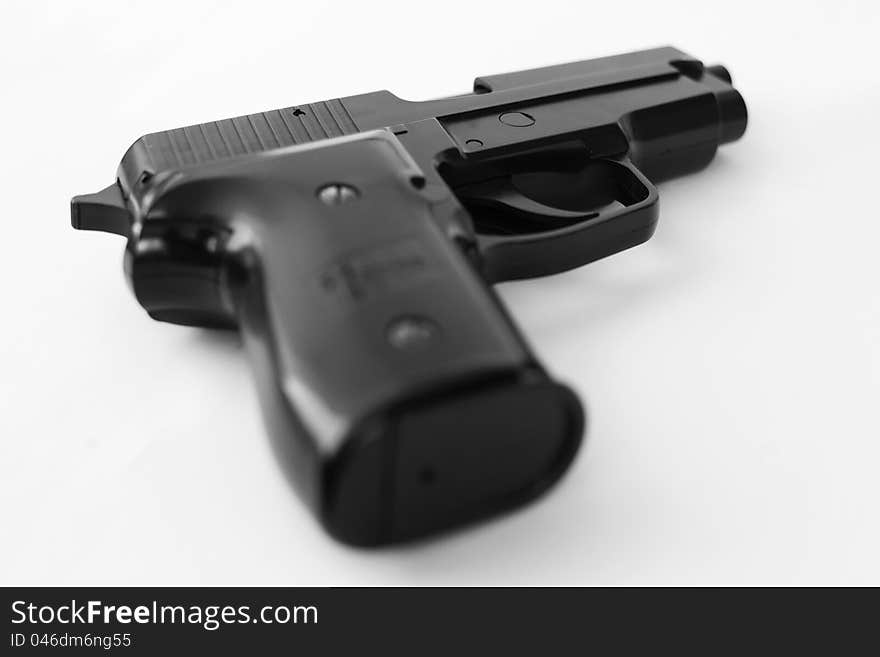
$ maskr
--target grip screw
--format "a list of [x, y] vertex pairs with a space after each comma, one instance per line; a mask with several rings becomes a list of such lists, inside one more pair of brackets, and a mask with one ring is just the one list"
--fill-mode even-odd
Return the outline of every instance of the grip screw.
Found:
[[332, 183], [323, 186], [317, 190], [317, 196], [325, 205], [341, 205], [352, 201], [358, 198], [359, 194], [358, 190], [353, 186], [342, 183]]
[[408, 350], [419, 348], [424, 346], [433, 339], [438, 330], [437, 325], [429, 319], [416, 316], [406, 316], [395, 319], [388, 327], [387, 332], [388, 342], [397, 349]]

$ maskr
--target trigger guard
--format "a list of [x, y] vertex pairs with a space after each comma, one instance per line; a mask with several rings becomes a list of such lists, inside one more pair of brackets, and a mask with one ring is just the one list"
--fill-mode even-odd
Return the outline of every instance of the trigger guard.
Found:
[[[529, 197], [515, 187], [509, 176], [455, 190], [461, 201], [472, 213], [485, 276], [492, 282], [520, 279], [553, 274], [569, 270], [637, 245], [649, 239], [654, 232], [658, 216], [658, 196], [656, 187], [626, 158], [594, 160], [588, 166], [600, 167], [605, 179], [584, 177], [604, 187], [592, 197], [598, 207], [575, 210], [551, 206]], [[522, 217], [528, 217], [530, 224], [521, 223]], [[586, 189], [584, 199], [589, 199], [591, 191]], [[525, 225], [527, 229], [518, 231], [516, 227]], [[486, 222], [486, 209], [492, 221]]]

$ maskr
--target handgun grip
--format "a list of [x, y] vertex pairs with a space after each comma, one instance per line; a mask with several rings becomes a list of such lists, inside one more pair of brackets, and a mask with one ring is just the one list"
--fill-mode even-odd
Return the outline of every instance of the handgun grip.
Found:
[[238, 174], [233, 168], [224, 172], [222, 209], [230, 214], [231, 230], [223, 284], [231, 300], [256, 371], [261, 402], [273, 442], [300, 492], [332, 534], [349, 543], [368, 545], [408, 539], [509, 507], [536, 495], [558, 478], [570, 462], [582, 437], [582, 407], [569, 389], [551, 380], [532, 355], [492, 291], [432, 219], [432, 202], [418, 188], [418, 170], [404, 160], [394, 138], [385, 132], [329, 143], [302, 156], [296, 153], [277, 155], [265, 167], [252, 161]]

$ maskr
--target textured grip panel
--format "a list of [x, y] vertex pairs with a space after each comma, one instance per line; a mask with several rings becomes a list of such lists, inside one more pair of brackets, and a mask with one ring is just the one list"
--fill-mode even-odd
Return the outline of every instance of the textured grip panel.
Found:
[[259, 152], [359, 132], [358, 128], [340, 98], [315, 103], [237, 117], [149, 134], [140, 139], [141, 169], [157, 173], [165, 170], [185, 168], [225, 158]]

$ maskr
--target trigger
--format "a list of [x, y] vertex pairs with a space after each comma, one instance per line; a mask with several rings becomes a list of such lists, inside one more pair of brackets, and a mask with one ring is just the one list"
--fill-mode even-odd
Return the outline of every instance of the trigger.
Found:
[[548, 204], [525, 194], [514, 186], [511, 177], [501, 177], [455, 189], [458, 198], [471, 214], [477, 233], [487, 235], [517, 235], [541, 233], [580, 223], [598, 216], [598, 212], [594, 210], [583, 211], [564, 208]]
[[545, 230], [557, 224], [564, 225], [594, 217], [598, 214], [595, 210], [586, 211], [574, 210], [553, 206], [526, 195], [515, 187], [511, 177], [503, 177], [472, 185], [456, 190], [459, 198], [467, 205], [493, 207], [497, 210], [503, 210], [527, 217], [542, 225]]
[[540, 233], [578, 224], [596, 218], [604, 210], [618, 206], [615, 193], [597, 172], [599, 164], [590, 164], [577, 171], [546, 171], [514, 173], [455, 188], [456, 195], [472, 214], [477, 232], [492, 235], [508, 235]]

